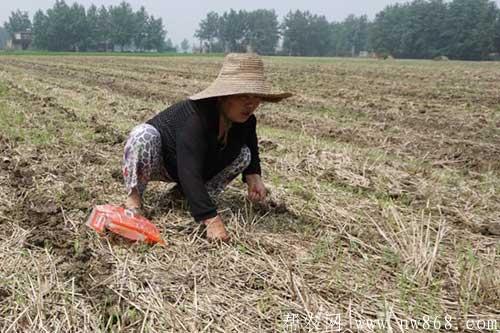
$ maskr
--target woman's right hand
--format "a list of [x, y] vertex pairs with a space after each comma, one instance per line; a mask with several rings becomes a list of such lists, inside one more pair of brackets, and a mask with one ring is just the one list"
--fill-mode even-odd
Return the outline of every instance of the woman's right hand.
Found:
[[206, 226], [207, 235], [207, 239], [211, 241], [221, 241], [225, 242], [229, 240], [229, 236], [226, 230], [223, 222], [219, 215], [216, 216], [216, 217], [209, 219], [203, 221], [203, 222]]

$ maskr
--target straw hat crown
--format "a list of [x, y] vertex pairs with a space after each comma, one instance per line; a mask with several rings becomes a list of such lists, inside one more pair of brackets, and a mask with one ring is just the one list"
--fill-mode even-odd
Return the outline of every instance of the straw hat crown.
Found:
[[191, 100], [198, 100], [206, 98], [232, 95], [239, 94], [251, 94], [260, 96], [264, 101], [273, 102], [277, 102], [292, 95], [293, 94], [282, 92], [273, 92], [270, 83], [266, 81], [264, 73], [264, 65], [262, 60], [256, 53], [230, 53], [225, 58], [221, 69], [217, 78], [213, 81], [211, 85], [204, 90], [190, 97]]

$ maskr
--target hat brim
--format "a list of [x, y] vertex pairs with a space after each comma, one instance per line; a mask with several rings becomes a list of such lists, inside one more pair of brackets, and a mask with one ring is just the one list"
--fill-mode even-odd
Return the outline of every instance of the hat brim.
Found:
[[199, 93], [192, 96], [188, 97], [189, 99], [194, 101], [199, 100], [210, 98], [229, 96], [240, 95], [245, 95], [245, 94], [257, 96], [261, 98], [265, 102], [276, 103], [294, 95], [291, 93], [284, 93], [262, 94], [251, 92], [237, 92], [235, 93], [227, 93], [209, 94], [205, 94]]
[[198, 93], [189, 97], [190, 100], [197, 100], [218, 97], [237, 95], [252, 95], [260, 97], [263, 101], [275, 103], [292, 96], [293, 94], [286, 92], [269, 92], [270, 88], [267, 84], [261, 85], [256, 85], [252, 82], [223, 82], [216, 80], [209, 87]]

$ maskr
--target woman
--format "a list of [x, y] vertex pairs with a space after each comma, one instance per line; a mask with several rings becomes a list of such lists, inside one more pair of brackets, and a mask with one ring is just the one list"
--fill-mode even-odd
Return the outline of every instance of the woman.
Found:
[[173, 105], [146, 122], [137, 126], [132, 130], [125, 146], [123, 162], [123, 173], [128, 193], [126, 207], [136, 211], [141, 207], [142, 196], [149, 180], [158, 180], [178, 183], [188, 202], [191, 214], [195, 220], [204, 223], [207, 228], [207, 239], [227, 241], [228, 235], [214, 203], [214, 198], [235, 178], [240, 174], [248, 187], [248, 198], [253, 201], [260, 201], [266, 198], [266, 190], [261, 178], [258, 144], [256, 133], [256, 119], [253, 114], [261, 102], [277, 102], [292, 95], [288, 93], [271, 93], [270, 85], [265, 81], [263, 62], [256, 54], [228, 54], [225, 58], [221, 71], [215, 81], [207, 88], [199, 93]]

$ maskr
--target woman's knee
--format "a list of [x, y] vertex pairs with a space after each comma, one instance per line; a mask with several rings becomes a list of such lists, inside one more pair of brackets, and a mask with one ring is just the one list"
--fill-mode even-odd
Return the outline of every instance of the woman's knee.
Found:
[[123, 162], [123, 176], [127, 187], [129, 191], [136, 186], [138, 190], [141, 194], [150, 180], [160, 173], [161, 165], [161, 138], [159, 132], [152, 126], [148, 124], [140, 124], [132, 129], [124, 149]]
[[161, 137], [159, 132], [152, 126], [148, 124], [140, 124], [132, 129], [125, 145], [124, 150], [124, 155], [123, 157], [124, 161], [134, 157], [138, 160], [150, 159], [161, 152]]

